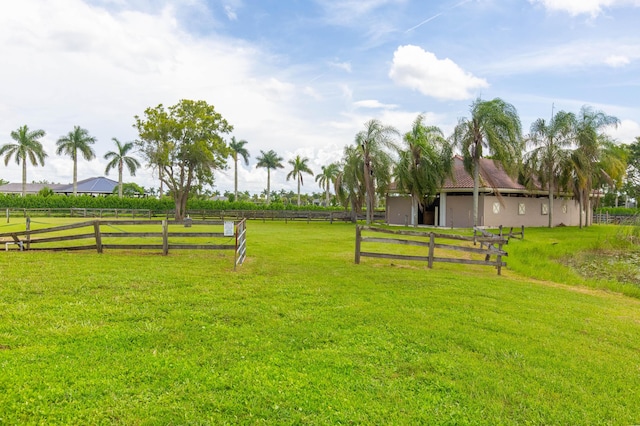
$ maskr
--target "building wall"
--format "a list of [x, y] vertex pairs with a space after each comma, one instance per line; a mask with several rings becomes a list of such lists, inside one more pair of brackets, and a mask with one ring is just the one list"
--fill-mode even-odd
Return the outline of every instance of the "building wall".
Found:
[[[480, 194], [478, 210], [479, 214], [479, 225], [484, 226], [527, 227], [543, 227], [548, 226], [549, 215], [543, 212], [544, 206], [548, 209], [549, 202], [548, 198], [504, 196], [500, 199], [496, 196]], [[473, 195], [442, 194], [441, 199], [441, 209], [439, 213], [439, 227], [473, 227]], [[575, 199], [554, 199], [554, 225], [578, 226], [580, 222], [579, 204]], [[407, 196], [387, 197], [387, 223], [392, 224], [403, 225], [410, 223], [411, 205], [411, 199]]]
[[[480, 223], [485, 226], [499, 226], [518, 227], [523, 225], [529, 227], [541, 227], [548, 226], [549, 217], [548, 213], [549, 203], [548, 198], [510, 197], [504, 196], [500, 199], [495, 196], [483, 196], [484, 203], [481, 216], [485, 219]], [[578, 226], [580, 218], [579, 205], [576, 200], [558, 198], [554, 200], [554, 211], [553, 215], [554, 227], [562, 224], [568, 226]], [[468, 196], [468, 203], [472, 204], [472, 197]]]
[[386, 218], [388, 224], [399, 225], [403, 225], [408, 226], [411, 222], [411, 197], [407, 196], [387, 196], [386, 203]]

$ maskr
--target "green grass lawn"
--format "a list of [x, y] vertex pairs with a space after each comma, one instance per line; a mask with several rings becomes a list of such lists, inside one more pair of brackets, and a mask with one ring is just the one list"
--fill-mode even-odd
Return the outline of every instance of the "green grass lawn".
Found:
[[616, 285], [633, 295], [633, 286], [582, 278], [562, 260], [582, 250], [615, 245], [616, 228], [526, 230], [525, 240], [506, 245], [508, 266], [499, 278], [493, 268], [438, 264], [429, 270], [424, 263], [366, 259], [354, 265], [354, 226], [349, 224], [249, 221], [248, 226], [248, 260], [234, 273], [231, 252], [180, 251], [165, 257], [156, 252], [55, 253], [11, 251], [0, 255], [0, 424], [572, 424], [640, 424], [640, 299], [612, 291]]

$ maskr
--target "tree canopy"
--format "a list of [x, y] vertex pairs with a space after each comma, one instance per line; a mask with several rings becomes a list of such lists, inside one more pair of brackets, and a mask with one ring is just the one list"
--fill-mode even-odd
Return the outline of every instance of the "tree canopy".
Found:
[[185, 217], [187, 200], [192, 189], [202, 185], [213, 184], [215, 170], [223, 167], [229, 154], [229, 150], [221, 134], [232, 132], [233, 128], [213, 106], [204, 101], [181, 100], [176, 104], [167, 108], [161, 104], [154, 108], [147, 108], [141, 116], [135, 116], [135, 122], [140, 138], [136, 143], [150, 165], [158, 170], [159, 179], [170, 189], [176, 204], [175, 220], [181, 220]]

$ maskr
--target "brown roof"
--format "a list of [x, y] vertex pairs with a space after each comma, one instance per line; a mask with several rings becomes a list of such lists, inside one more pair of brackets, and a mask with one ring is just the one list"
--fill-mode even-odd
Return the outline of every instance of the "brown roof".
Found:
[[[503, 190], [509, 190], [526, 191], [526, 188], [508, 175], [497, 161], [489, 159], [480, 159], [480, 188]], [[454, 158], [453, 173], [453, 178], [447, 178], [443, 186], [443, 190], [452, 189], [473, 189], [473, 177], [465, 170], [462, 158], [456, 155]]]

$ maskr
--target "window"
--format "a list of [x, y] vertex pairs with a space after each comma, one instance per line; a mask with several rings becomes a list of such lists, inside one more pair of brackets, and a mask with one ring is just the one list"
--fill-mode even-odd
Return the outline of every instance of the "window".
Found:
[[525, 215], [526, 209], [525, 203], [519, 203], [518, 208], [518, 215]]

